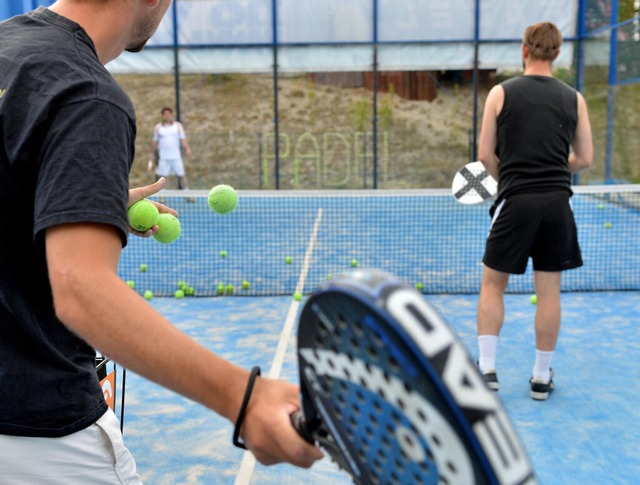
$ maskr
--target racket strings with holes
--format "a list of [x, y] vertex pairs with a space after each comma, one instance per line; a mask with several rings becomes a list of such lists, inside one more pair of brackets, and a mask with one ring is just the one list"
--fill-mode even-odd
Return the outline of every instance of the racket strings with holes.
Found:
[[353, 479], [356, 484], [369, 485], [439, 484], [448, 485], [528, 485], [536, 483], [534, 473], [515, 431], [494, 392], [487, 388], [480, 373], [462, 345], [446, 323], [420, 294], [393, 276], [377, 270], [358, 270], [324, 282], [308, 299], [300, 315], [298, 331], [298, 359], [300, 376], [302, 412], [293, 414], [292, 422], [301, 435], [310, 442], [317, 442]]
[[474, 161], [465, 165], [458, 170], [454, 176], [451, 189], [455, 199], [462, 204], [469, 205], [473, 205], [481, 203], [494, 197], [497, 192], [497, 182], [486, 170], [481, 161]]
[[[448, 437], [439, 436], [437, 422], [430, 422], [421, 393], [432, 394], [436, 392], [427, 380], [419, 379], [418, 363], [411, 359], [410, 353], [392, 333], [384, 330], [384, 321], [380, 320], [365, 307], [350, 301], [340, 301], [341, 296], [334, 295], [327, 305], [318, 302], [310, 308], [318, 318], [312, 351], [301, 351], [313, 372], [329, 413], [343, 423], [343, 439], [353, 454], [353, 458], [367, 467], [368, 476], [355, 483], [389, 484], [426, 483], [461, 483], [457, 478], [457, 467], [453, 461], [446, 460], [446, 466], [437, 468], [434, 450], [440, 449], [440, 454], [447, 454], [442, 448]], [[351, 473], [355, 467], [343, 457], [333, 438], [327, 443], [327, 430], [323, 428], [324, 439], [315, 438], [326, 448], [337, 463]], [[429, 429], [429, 442], [420, 436]], [[448, 414], [444, 406], [439, 412]]]

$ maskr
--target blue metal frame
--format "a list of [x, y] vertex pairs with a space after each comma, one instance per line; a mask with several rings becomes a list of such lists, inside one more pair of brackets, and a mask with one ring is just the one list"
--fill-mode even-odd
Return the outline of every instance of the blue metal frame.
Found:
[[278, 51], [278, 34], [277, 21], [278, 17], [277, 0], [272, 0], [272, 42], [271, 46], [273, 54], [273, 84], [274, 106], [274, 129], [275, 167], [275, 186], [276, 190], [280, 188], [280, 148], [279, 125], [279, 74]]
[[[584, 39], [586, 35], [586, 22], [587, 0], [579, 0], [578, 5], [578, 20], [577, 24], [578, 28], [578, 36], [576, 62], [576, 68], [575, 83], [574, 85], [577, 91], [581, 92], [583, 88], [585, 71], [584, 54]], [[572, 175], [572, 183], [575, 185], [579, 184], [580, 180], [580, 174], [576, 173]]]
[[[379, 7], [379, 0], [373, 0], [373, 50], [373, 63], [372, 67], [373, 73], [373, 92], [372, 139], [373, 161], [373, 188], [378, 189], [378, 157], [377, 153], [378, 139], [378, 92], [379, 88], [378, 69], [378, 27], [379, 19], [378, 15]], [[363, 170], [364, 188], [366, 188], [366, 154], [363, 155]]]
[[586, 22], [587, 0], [579, 0], [578, 7], [578, 40], [577, 45], [576, 68], [575, 87], [578, 91], [582, 91], [584, 80], [585, 69], [584, 62], [584, 46], [583, 42], [586, 36]]
[[179, 43], [178, 30], [179, 32], [177, 5], [177, 1], [172, 1], [172, 11], [173, 19], [172, 17], [173, 39], [174, 69], [174, 85], [175, 93], [176, 115], [176, 120], [181, 121], [181, 109], [180, 82]]
[[606, 137], [605, 174], [605, 183], [610, 183], [613, 179], [612, 174], [613, 146], [614, 142], [613, 138], [615, 99], [614, 87], [616, 83], [617, 68], [616, 64], [617, 54], [618, 12], [618, 0], [612, 0], [612, 15], [611, 20], [610, 43], [609, 73], [608, 80], [607, 126]]
[[[372, 19], [373, 27], [371, 40], [359, 42], [280, 42], [278, 30], [278, 0], [271, 0], [272, 20], [272, 42], [262, 43], [230, 44], [209, 44], [187, 45], [191, 49], [242, 47], [246, 48], [267, 47], [273, 50], [273, 80], [275, 149], [275, 188], [280, 189], [279, 115], [278, 80], [279, 76], [278, 53], [280, 47], [333, 46], [339, 45], [350, 46], [373, 46], [372, 70], [374, 77], [372, 132], [373, 164], [373, 187], [377, 188], [378, 167], [377, 153], [378, 55], [378, 47], [385, 45], [431, 45], [457, 43], [473, 43], [475, 51], [473, 73], [473, 86], [474, 96], [471, 149], [470, 154], [473, 159], [477, 156], [478, 120], [479, 114], [477, 94], [479, 81], [478, 68], [478, 48], [484, 43], [506, 43], [521, 42], [520, 38], [480, 39], [480, 10], [481, 0], [474, 0], [474, 37], [455, 40], [419, 40], [387, 41], [379, 39], [379, 0], [372, 0], [373, 12]], [[577, 37], [566, 37], [565, 41], [577, 41], [575, 88], [580, 91], [583, 87], [585, 73], [584, 50], [584, 40], [606, 33], [610, 34], [610, 41], [605, 169], [605, 181], [609, 183], [612, 179], [615, 95], [613, 87], [640, 82], [640, 78], [618, 80], [616, 67], [618, 42], [617, 35], [619, 29], [640, 20], [640, 15], [618, 23], [618, 0], [611, 0], [612, 15], [609, 24], [590, 31], [586, 30], [587, 0], [578, 0]], [[180, 43], [177, 1], [172, 3], [173, 23], [173, 36], [171, 44], [148, 46], [147, 49], [172, 49], [174, 54], [175, 98], [177, 119], [181, 119], [180, 74], [179, 49], [187, 46]], [[0, 19], [23, 13], [30, 2], [32, 10], [41, 5], [50, 6], [54, 0], [5, 0], [0, 6]], [[575, 175], [574, 184], [580, 179]]]
[[472, 137], [472, 143], [470, 157], [472, 161], [477, 159], [478, 141], [478, 97], [479, 71], [478, 67], [480, 38], [480, 0], [475, 0], [474, 27], [474, 56], [473, 79], [473, 102]]

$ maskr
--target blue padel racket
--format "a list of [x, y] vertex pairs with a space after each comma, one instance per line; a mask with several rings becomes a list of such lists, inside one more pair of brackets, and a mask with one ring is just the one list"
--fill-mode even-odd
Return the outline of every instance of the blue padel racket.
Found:
[[465, 165], [455, 173], [452, 183], [452, 194], [456, 200], [462, 204], [469, 205], [473, 205], [481, 203], [494, 197], [497, 192], [497, 182], [486, 170], [481, 161], [474, 161]]
[[359, 270], [337, 276], [321, 285], [309, 298], [301, 312], [298, 331], [298, 352], [302, 410], [292, 416], [293, 424], [307, 441], [319, 444], [337, 464], [351, 475], [355, 483], [364, 485], [405, 484], [501, 484], [508, 485], [536, 483], [532, 466], [511, 422], [494, 392], [489, 389], [466, 350], [446, 323], [418, 292], [391, 275], [375, 270]]

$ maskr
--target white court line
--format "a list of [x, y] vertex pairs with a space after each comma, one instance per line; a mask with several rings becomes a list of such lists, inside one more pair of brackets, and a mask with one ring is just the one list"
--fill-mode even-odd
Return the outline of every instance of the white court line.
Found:
[[[292, 300], [280, 337], [273, 361], [268, 374], [268, 378], [275, 379], [279, 378], [287, 348], [293, 329], [300, 302]], [[298, 282], [294, 291], [302, 293], [310, 264], [311, 258], [317, 237], [318, 231], [322, 217], [323, 209], [319, 208], [309, 241], [305, 254]], [[249, 485], [256, 461], [253, 454], [248, 451], [244, 453], [234, 485]]]

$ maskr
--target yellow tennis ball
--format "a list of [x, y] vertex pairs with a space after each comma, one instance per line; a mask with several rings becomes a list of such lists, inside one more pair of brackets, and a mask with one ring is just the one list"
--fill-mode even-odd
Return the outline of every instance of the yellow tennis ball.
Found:
[[174, 296], [176, 299], [180, 299], [184, 298], [185, 294], [184, 291], [179, 289], [174, 292]]
[[166, 244], [171, 243], [177, 239], [181, 233], [181, 225], [178, 219], [174, 216], [168, 213], [164, 213], [159, 215], [157, 222], [159, 229], [152, 237], [157, 241]]
[[294, 292], [293, 297], [294, 300], [297, 301], [301, 301], [302, 299], [302, 293], [298, 292]]
[[250, 288], [250, 282], [246, 280], [244, 280], [241, 285], [242, 287], [242, 289], [246, 290]]
[[238, 201], [238, 196], [235, 190], [230, 185], [217, 185], [211, 189], [208, 195], [208, 206], [214, 211], [219, 214], [227, 214], [231, 212], [236, 208]]
[[155, 205], [145, 199], [141, 199], [128, 208], [128, 217], [130, 225], [133, 229], [142, 232], [146, 231], [157, 223], [159, 216], [159, 212]]
[[351, 265], [351, 267], [356, 267], [358, 266], [358, 262], [357, 259], [352, 259], [350, 263]]
[[143, 295], [146, 300], [151, 300], [153, 297], [153, 295], [152, 291], [148, 290], [147, 290], [145, 291], [144, 291]]
[[537, 305], [537, 296], [538, 295], [534, 294], [530, 296], [530, 303], [535, 305], [536, 303]]

